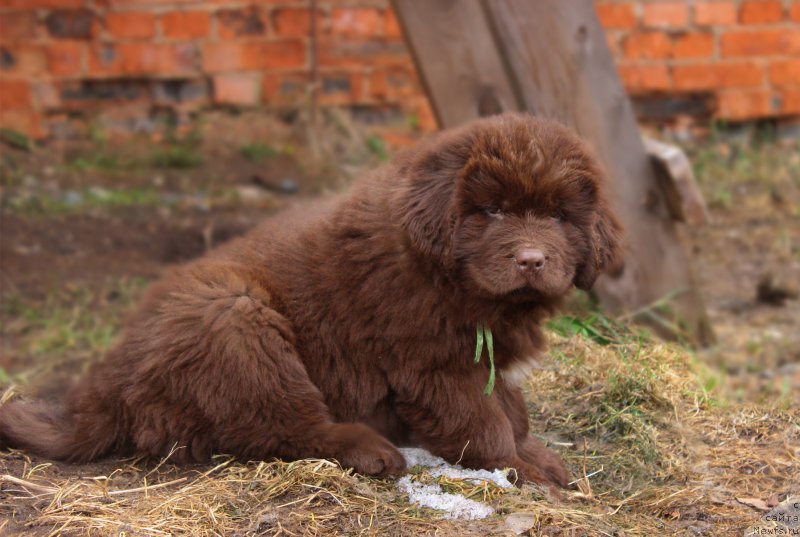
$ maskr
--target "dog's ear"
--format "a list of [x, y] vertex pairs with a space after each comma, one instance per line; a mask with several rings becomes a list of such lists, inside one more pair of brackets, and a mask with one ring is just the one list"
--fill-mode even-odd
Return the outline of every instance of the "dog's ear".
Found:
[[584, 263], [578, 268], [574, 281], [575, 287], [589, 291], [599, 275], [605, 273], [612, 275], [618, 275], [622, 271], [624, 264], [623, 231], [621, 225], [609, 206], [607, 200], [599, 199], [588, 232], [589, 250]]
[[397, 215], [400, 225], [404, 230], [413, 249], [424, 257], [444, 262], [448, 255], [452, 241], [455, 222], [453, 211], [453, 201], [455, 185], [459, 171], [457, 167], [453, 170], [443, 162], [440, 155], [432, 153], [425, 155], [418, 155], [419, 159], [406, 168], [406, 175], [399, 203]]
[[401, 184], [396, 207], [395, 218], [405, 232], [413, 249], [424, 257], [436, 260], [444, 265], [448, 263], [456, 222], [455, 203], [456, 185], [468, 158], [470, 143], [469, 137], [456, 131], [455, 135], [441, 137], [420, 150], [405, 157], [400, 165]]

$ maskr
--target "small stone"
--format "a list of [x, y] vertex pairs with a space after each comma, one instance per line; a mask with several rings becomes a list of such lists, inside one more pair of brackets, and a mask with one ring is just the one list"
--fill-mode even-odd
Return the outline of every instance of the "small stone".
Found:
[[111, 196], [111, 192], [104, 188], [98, 186], [94, 186], [89, 189], [89, 193], [95, 198], [100, 201], [104, 201], [108, 200]]
[[64, 198], [64, 202], [68, 205], [73, 206], [82, 205], [85, 201], [85, 196], [81, 193], [77, 191], [71, 190], [66, 192]]
[[293, 194], [299, 192], [299, 186], [296, 181], [290, 178], [283, 178], [280, 183], [280, 190], [285, 193], [289, 194]]
[[287, 177], [281, 179], [277, 184], [258, 175], [251, 176], [251, 182], [264, 189], [284, 194], [296, 194], [299, 190], [299, 186], [294, 179]]
[[246, 204], [255, 204], [265, 199], [268, 195], [264, 190], [256, 186], [244, 185], [240, 185], [235, 188], [240, 201]]
[[505, 525], [518, 536], [525, 533], [535, 526], [538, 519], [537, 515], [533, 513], [511, 513], [505, 519]]

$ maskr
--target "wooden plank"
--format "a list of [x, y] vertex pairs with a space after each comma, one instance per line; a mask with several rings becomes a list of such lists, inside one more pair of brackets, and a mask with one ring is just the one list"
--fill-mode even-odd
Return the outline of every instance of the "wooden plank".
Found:
[[477, 1], [445, 0], [426, 1], [412, 0], [394, 0], [393, 4], [399, 18], [423, 83], [431, 101], [440, 126], [448, 127], [461, 124], [474, 118], [503, 112], [521, 110], [519, 98], [514, 92], [480, 5]]
[[539, 116], [554, 118], [575, 129], [594, 147], [610, 174], [614, 204], [628, 231], [629, 251], [623, 273], [618, 278], [602, 277], [593, 288], [605, 306], [616, 312], [634, 312], [652, 321], [666, 333], [679, 333], [701, 344], [714, 340], [702, 300], [696, 288], [690, 264], [663, 198], [640, 135], [632, 107], [619, 78], [591, 0], [459, 0], [430, 0], [426, 2], [393, 0], [442, 127], [452, 127], [481, 115], [480, 88], [492, 87], [500, 111], [527, 110]]
[[679, 147], [649, 138], [644, 138], [644, 143], [652, 164], [655, 170], [656, 176], [670, 214], [673, 219], [680, 222], [685, 222], [693, 226], [702, 226], [709, 222], [710, 218], [706, 204], [696, 180], [691, 164], [685, 152]]

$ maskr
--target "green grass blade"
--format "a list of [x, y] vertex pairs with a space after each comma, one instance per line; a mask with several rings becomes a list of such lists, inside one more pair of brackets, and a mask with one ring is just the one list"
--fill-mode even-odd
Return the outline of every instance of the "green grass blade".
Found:
[[478, 363], [480, 359], [484, 343], [484, 328], [482, 323], [478, 323], [477, 328], [477, 341], [474, 360], [475, 363]]
[[496, 377], [496, 373], [494, 361], [493, 335], [490, 328], [484, 326], [484, 328], [490, 363], [490, 374], [488, 382], [484, 392], [487, 396], [491, 395], [494, 388]]

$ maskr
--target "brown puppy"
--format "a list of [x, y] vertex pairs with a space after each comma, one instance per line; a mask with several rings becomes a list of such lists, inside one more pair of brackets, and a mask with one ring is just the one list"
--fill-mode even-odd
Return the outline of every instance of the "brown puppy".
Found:
[[[56, 460], [87, 461], [114, 452], [163, 456], [177, 444], [179, 459], [204, 461], [217, 451], [254, 459], [325, 457], [367, 474], [399, 474], [406, 464], [394, 444], [419, 445], [448, 460], [476, 468], [514, 467], [522, 479], [565, 487], [568, 475], [561, 459], [528, 433], [527, 408], [518, 385], [544, 344], [540, 324], [572, 286], [588, 289], [600, 273], [620, 266], [619, 224], [609, 210], [597, 161], [575, 135], [559, 125], [525, 116], [507, 115], [479, 121], [440, 135], [401, 156], [379, 174], [357, 185], [349, 195], [308, 213], [280, 216], [203, 258], [175, 270], [153, 286], [119, 342], [72, 391], [61, 410], [41, 403], [11, 402], [0, 409], [0, 444], [19, 447]], [[490, 373], [488, 352], [474, 364], [477, 326], [487, 326], [493, 334], [497, 380], [492, 395], [483, 395]]]

